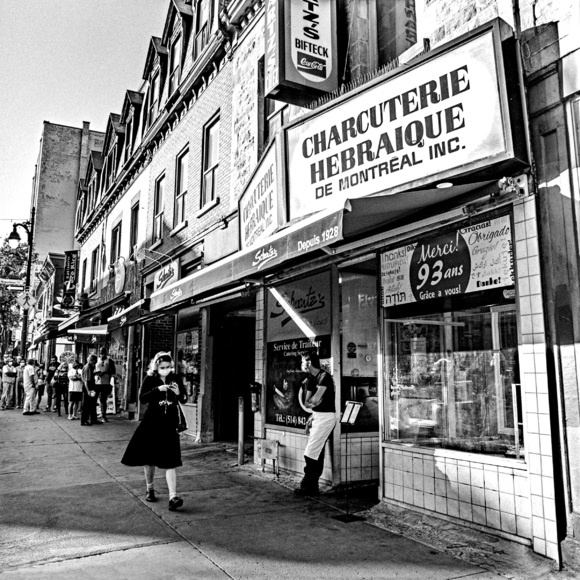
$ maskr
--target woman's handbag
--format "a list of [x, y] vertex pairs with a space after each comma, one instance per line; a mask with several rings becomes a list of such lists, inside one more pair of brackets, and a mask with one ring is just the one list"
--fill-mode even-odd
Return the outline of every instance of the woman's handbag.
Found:
[[177, 405], [178, 413], [178, 419], [177, 432], [179, 433], [187, 430], [188, 428], [187, 422], [181, 405], [178, 401]]

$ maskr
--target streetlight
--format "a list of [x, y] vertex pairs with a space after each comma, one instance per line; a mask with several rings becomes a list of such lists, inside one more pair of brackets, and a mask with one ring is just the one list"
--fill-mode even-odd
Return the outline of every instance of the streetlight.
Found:
[[[26, 277], [24, 290], [25, 294], [30, 292], [31, 273], [33, 249], [33, 240], [35, 217], [35, 207], [32, 207], [30, 220], [22, 223], [13, 224], [13, 229], [8, 238], [8, 244], [13, 249], [17, 248], [21, 240], [21, 238], [17, 231], [18, 226], [22, 228], [27, 232], [28, 254], [26, 268]], [[28, 306], [23, 306], [21, 345], [21, 357], [26, 360], [26, 348], [28, 329]]]

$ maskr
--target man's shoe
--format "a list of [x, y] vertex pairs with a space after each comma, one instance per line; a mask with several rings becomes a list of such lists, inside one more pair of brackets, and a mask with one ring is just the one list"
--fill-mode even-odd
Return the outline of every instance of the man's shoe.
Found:
[[153, 489], [146, 491], [146, 495], [145, 498], [147, 502], [157, 502], [158, 500]]
[[81, 422], [81, 426], [92, 426], [92, 424], [90, 423], [85, 422]]
[[177, 496], [175, 497], [169, 501], [169, 505], [168, 507], [169, 511], [174, 511], [183, 505], [183, 499]]
[[312, 497], [319, 496], [320, 494], [318, 488], [299, 487], [294, 490], [294, 494], [299, 497]]
[[107, 423], [109, 422], [107, 418], [106, 417], [102, 417], [102, 418], [101, 422], [103, 423]]

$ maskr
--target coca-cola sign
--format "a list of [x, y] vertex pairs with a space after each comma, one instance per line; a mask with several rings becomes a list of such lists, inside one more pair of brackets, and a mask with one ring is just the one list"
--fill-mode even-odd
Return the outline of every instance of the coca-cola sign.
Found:
[[269, 97], [291, 103], [302, 104], [311, 101], [318, 95], [335, 90], [338, 85], [338, 74], [336, 40], [336, 0], [266, 0], [266, 92]]

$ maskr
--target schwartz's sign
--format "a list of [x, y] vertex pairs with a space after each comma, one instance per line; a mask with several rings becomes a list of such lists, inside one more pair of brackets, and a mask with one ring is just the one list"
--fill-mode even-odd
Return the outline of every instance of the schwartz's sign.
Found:
[[336, 39], [336, 0], [266, 0], [266, 96], [294, 104], [303, 104], [313, 100], [319, 94], [335, 90], [338, 85], [338, 73]]

